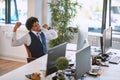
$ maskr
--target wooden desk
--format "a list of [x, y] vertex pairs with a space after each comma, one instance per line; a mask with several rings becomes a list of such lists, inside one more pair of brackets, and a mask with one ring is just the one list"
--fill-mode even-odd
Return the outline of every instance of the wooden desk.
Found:
[[[21, 67], [6, 74], [2, 76], [0, 76], [0, 80], [30, 80], [25, 77], [26, 74], [30, 74], [34, 72], [40, 72], [40, 70], [46, 70], [47, 55], [46, 55], [42, 57], [37, 59], [32, 62], [25, 65]], [[97, 77], [87, 76], [85, 80], [120, 80], [120, 62], [118, 65], [114, 64], [108, 64], [111, 66], [107, 67], [106, 67], [105, 71], [101, 74], [103, 75]], [[119, 54], [120, 56], [120, 51], [119, 50], [111, 49], [112, 52], [115, 52]], [[44, 80], [52, 80], [50, 78], [52, 77], [49, 76], [45, 79], [41, 79]], [[74, 51], [73, 55], [75, 53]], [[66, 53], [68, 53], [67, 51]], [[70, 54], [70, 51], [69, 52]]]

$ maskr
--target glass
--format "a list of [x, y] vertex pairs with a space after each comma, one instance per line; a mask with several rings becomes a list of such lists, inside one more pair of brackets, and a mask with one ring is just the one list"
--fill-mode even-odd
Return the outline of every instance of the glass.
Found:
[[114, 33], [115, 32], [120, 32], [120, 0], [111, 0], [111, 25]]
[[101, 32], [102, 20], [102, 16], [103, 4], [103, 0], [93, 0], [89, 2], [89, 0], [77, 0], [77, 2], [82, 6], [78, 8], [78, 12], [77, 16], [73, 19], [72, 24], [77, 25], [83, 25], [84, 27], [84, 25], [88, 27], [88, 31], [91, 32]]
[[[23, 25], [26, 21], [27, 17], [27, 0], [11, 0], [11, 3], [9, 3], [11, 6], [10, 12], [11, 11], [10, 15], [11, 13], [10, 17], [11, 15], [10, 19], [11, 21], [9, 22], [14, 23], [18, 21], [22, 22]], [[0, 22], [4, 22], [5, 24], [5, 18], [6, 20], [5, 15], [5, 1], [7, 0], [0, 0]]]
[[15, 0], [11, 0], [11, 23], [16, 23], [14, 22], [18, 21], [22, 22], [23, 25], [26, 21], [27, 17], [27, 0], [16, 0], [16, 3], [14, 2]]
[[0, 22], [5, 22], [5, 0], [0, 0]]

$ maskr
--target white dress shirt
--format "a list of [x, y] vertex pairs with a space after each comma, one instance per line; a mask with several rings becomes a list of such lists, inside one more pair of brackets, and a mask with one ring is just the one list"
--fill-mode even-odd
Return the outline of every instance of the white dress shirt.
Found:
[[[19, 46], [25, 44], [28, 46], [31, 44], [31, 39], [29, 33], [25, 34], [24, 36], [19, 39], [17, 39], [16, 34], [16, 32], [13, 32], [12, 42], [12, 46]], [[58, 36], [56, 31], [52, 29], [49, 30], [42, 28], [42, 32], [44, 33], [46, 38], [48, 41], [54, 39], [56, 39]], [[32, 32], [37, 36], [37, 32], [33, 31]]]

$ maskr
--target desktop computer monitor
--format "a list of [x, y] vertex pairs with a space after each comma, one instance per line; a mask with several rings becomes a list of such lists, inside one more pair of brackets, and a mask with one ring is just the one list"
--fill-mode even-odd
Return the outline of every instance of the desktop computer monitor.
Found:
[[78, 35], [77, 46], [77, 50], [81, 49], [86, 46], [89, 45], [88, 40], [88, 27], [84, 28], [83, 27], [79, 27], [78, 30]]
[[103, 49], [102, 52], [103, 50], [102, 54], [106, 54], [108, 50], [112, 47], [112, 27], [110, 27], [106, 29], [103, 31]]
[[46, 76], [51, 74], [57, 71], [57, 69], [55, 65], [56, 60], [60, 57], [65, 57], [66, 50], [67, 42], [66, 42], [64, 43], [63, 43], [50, 49], [51, 50], [48, 50], [47, 64], [46, 72]]
[[83, 75], [91, 70], [91, 49], [89, 45], [87, 46], [85, 46], [85, 47], [81, 49], [76, 52], [76, 66], [75, 64], [76, 68], [76, 72], [75, 70], [76, 77], [76, 80], [82, 79], [81, 78]]

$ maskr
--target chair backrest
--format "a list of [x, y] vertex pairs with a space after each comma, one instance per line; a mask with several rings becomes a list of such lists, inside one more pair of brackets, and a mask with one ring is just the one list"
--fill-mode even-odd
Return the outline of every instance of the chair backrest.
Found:
[[32, 61], [36, 59], [34, 58], [33, 58], [31, 53], [29, 49], [26, 44], [23, 45], [25, 46], [27, 53], [28, 57], [27, 58], [27, 63], [31, 62]]

